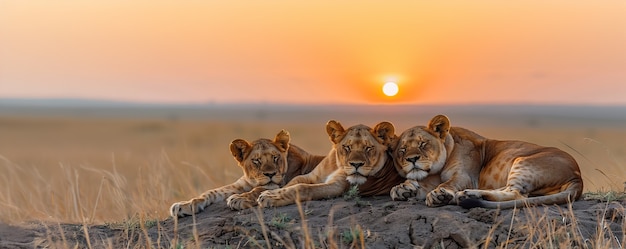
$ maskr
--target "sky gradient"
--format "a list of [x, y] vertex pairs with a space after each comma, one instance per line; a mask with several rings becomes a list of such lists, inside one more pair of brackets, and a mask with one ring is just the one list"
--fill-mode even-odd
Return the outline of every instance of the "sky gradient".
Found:
[[[36, 1], [0, 0], [0, 98], [78, 98], [149, 102], [184, 103], [225, 103], [370, 104], [396, 103], [421, 104], [504, 103], [626, 105], [626, 1], [348, 1], [134, 1], [108, 0], [80, 1], [76, 0]], [[381, 91], [382, 84], [391, 79], [401, 87], [397, 97], [385, 97]]]

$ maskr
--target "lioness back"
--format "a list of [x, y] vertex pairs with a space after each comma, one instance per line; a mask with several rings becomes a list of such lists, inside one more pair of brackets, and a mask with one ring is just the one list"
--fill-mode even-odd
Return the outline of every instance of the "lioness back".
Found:
[[283, 183], [287, 183], [297, 176], [306, 174], [312, 171], [325, 157], [321, 155], [314, 155], [309, 153], [303, 149], [291, 143], [287, 155], [287, 162], [288, 166], [285, 174]]

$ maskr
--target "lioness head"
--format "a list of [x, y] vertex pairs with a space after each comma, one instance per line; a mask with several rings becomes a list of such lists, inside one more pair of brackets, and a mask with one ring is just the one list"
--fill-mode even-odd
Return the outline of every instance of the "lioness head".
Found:
[[244, 176], [252, 186], [263, 187], [270, 189], [277, 188], [283, 184], [283, 178], [287, 170], [287, 152], [289, 148], [290, 136], [287, 131], [281, 130], [273, 140], [267, 139], [259, 139], [251, 142], [241, 139], [237, 139], [231, 142], [230, 146], [230, 150], [235, 159], [244, 172]]
[[327, 123], [326, 129], [336, 153], [336, 162], [338, 166], [343, 168], [347, 175], [347, 179], [350, 183], [359, 185], [365, 183], [368, 176], [374, 175], [383, 168], [388, 157], [387, 151], [391, 142], [395, 137], [395, 129], [392, 123], [386, 122], [382, 122], [376, 125], [374, 129], [364, 125], [357, 125], [350, 127], [346, 130], [339, 122], [332, 120]]
[[408, 129], [401, 134], [394, 145], [393, 156], [394, 164], [399, 174], [408, 179], [417, 180], [421, 180], [430, 174], [437, 174], [442, 170], [447, 158], [447, 152], [445, 144], [449, 134], [450, 126], [450, 121], [445, 115], [438, 115], [431, 119], [427, 127], [422, 126], [418, 126]]

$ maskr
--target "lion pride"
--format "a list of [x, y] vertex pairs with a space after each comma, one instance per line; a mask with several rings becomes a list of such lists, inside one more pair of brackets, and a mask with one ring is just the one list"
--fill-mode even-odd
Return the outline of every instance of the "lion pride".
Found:
[[451, 127], [448, 117], [441, 114], [432, 118], [427, 126], [417, 126], [406, 130], [399, 136], [393, 152], [394, 164], [401, 175], [406, 177], [406, 181], [390, 190], [393, 200], [403, 200], [413, 196], [425, 198], [427, 206], [437, 206], [456, 203], [464, 207], [509, 208], [545, 204], [563, 204], [579, 199], [583, 190], [583, 183], [578, 165], [573, 157], [560, 149], [542, 146], [522, 141], [504, 141], [485, 138], [469, 130], [458, 127]]

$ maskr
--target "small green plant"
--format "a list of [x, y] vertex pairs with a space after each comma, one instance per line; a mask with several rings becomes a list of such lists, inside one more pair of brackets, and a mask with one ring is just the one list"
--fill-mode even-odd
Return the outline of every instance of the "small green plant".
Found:
[[355, 201], [355, 205], [358, 207], [364, 207], [370, 205], [370, 203], [369, 202], [365, 202], [361, 200], [359, 193], [358, 185], [352, 185], [349, 190], [345, 192], [343, 196], [344, 200], [348, 201], [353, 200]]
[[342, 241], [347, 244], [351, 244], [356, 242], [359, 240], [362, 233], [360, 226], [356, 226], [358, 227], [351, 228], [348, 230], [343, 231], [341, 234]]
[[105, 223], [105, 225], [112, 229], [120, 229], [126, 231], [133, 231], [138, 230], [142, 228], [142, 221], [143, 223], [143, 227], [146, 229], [152, 228], [158, 224], [158, 219], [153, 219], [143, 220], [141, 219], [137, 216], [133, 216], [126, 220], [125, 220], [107, 223]]
[[151, 219], [149, 220], [145, 220], [144, 223], [146, 229], [152, 228], [152, 227], [156, 226], [159, 221], [156, 219]]
[[583, 199], [586, 200], [596, 200], [605, 202], [609, 202], [617, 200], [626, 200], [626, 193], [624, 192], [612, 191], [614, 190], [608, 191], [604, 191], [600, 190], [598, 191], [592, 192], [588, 192], [583, 194]]
[[288, 215], [284, 213], [281, 213], [276, 216], [272, 217], [272, 218], [270, 221], [270, 225], [279, 229], [283, 229], [287, 228], [288, 225], [291, 220], [291, 219]]
[[360, 199], [358, 185], [352, 185], [349, 190], [345, 192], [343, 196], [344, 200], [348, 201], [351, 200], [359, 201]]

